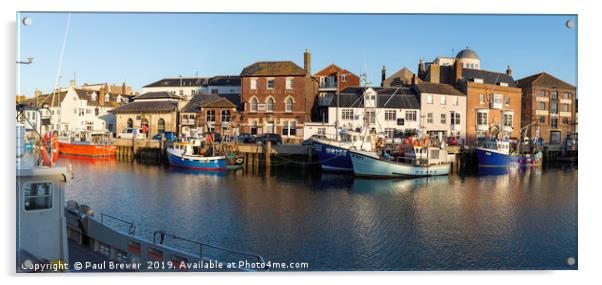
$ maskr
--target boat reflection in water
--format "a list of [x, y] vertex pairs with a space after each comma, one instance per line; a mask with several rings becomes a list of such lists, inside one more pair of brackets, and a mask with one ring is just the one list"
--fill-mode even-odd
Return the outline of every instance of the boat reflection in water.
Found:
[[434, 176], [432, 177], [427, 177], [411, 179], [398, 179], [390, 180], [388, 179], [376, 180], [368, 178], [361, 178], [357, 177], [353, 180], [353, 184], [350, 190], [355, 193], [364, 193], [368, 194], [381, 193], [392, 194], [422, 189], [432, 185], [439, 185], [449, 183], [451, 177], [447, 176]]

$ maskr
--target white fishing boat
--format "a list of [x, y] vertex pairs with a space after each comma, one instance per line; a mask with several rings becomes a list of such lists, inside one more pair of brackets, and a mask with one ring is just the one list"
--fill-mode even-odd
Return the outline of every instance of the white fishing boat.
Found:
[[448, 158], [447, 151], [437, 147], [418, 146], [410, 145], [404, 145], [405, 150], [402, 154], [396, 155], [391, 155], [385, 152], [381, 153], [351, 149], [350, 152], [355, 176], [362, 176], [388, 178], [396, 177], [407, 178], [432, 176], [443, 175], [448, 175], [450, 170], [450, 165]]

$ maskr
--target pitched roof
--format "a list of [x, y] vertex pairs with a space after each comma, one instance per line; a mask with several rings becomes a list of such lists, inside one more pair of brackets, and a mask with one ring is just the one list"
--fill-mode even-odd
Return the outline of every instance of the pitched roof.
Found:
[[181, 97], [177, 95], [171, 93], [169, 92], [162, 91], [158, 92], [147, 92], [136, 97], [134, 97], [134, 101], [136, 101], [142, 99], [142, 100], [149, 99], [181, 99]]
[[522, 88], [532, 86], [536, 86], [555, 87], [565, 89], [575, 89], [574, 86], [559, 79], [545, 72], [540, 73], [536, 74], [517, 80], [517, 85]]
[[506, 73], [502, 73], [476, 69], [462, 68], [462, 77], [464, 80], [471, 81], [477, 78], [483, 79], [483, 82], [486, 84], [496, 85], [501, 82], [506, 83], [511, 87], [516, 87], [516, 83], [512, 77]]
[[342, 73], [353, 74], [351, 75], [358, 76], [353, 73], [345, 69], [340, 67], [335, 64], [331, 64], [327, 66], [314, 74], [314, 76], [320, 75], [323, 74], [330, 74], [335, 72]]
[[147, 85], [143, 87], [181, 87], [179, 86], [186, 87], [199, 87], [207, 83], [208, 78], [197, 77], [187, 78], [181, 78], [165, 78]]
[[303, 68], [300, 67], [291, 61], [264, 61], [260, 62], [257, 62], [244, 68], [239, 76], [304, 76], [305, 72]]
[[216, 94], [197, 94], [187, 103], [181, 111], [182, 112], [196, 112], [200, 111], [200, 108], [205, 107], [210, 107], [217, 108], [221, 107], [230, 108], [234, 108], [239, 107], [235, 103], [230, 101], [226, 98]]
[[450, 95], [456, 95], [461, 96], [465, 95], [457, 89], [452, 86], [448, 84], [438, 83], [430, 83], [424, 82], [426, 83], [420, 83], [415, 85], [419, 93], [441, 94]]
[[240, 76], [236, 75], [225, 75], [223, 76], [216, 76], [209, 78], [206, 84], [206, 85], [213, 86], [240, 86], [241, 84], [241, 80]]
[[[405, 84], [410, 84], [412, 79], [415, 74], [412, 71], [405, 67], [403, 67], [403, 68], [392, 74], [384, 80], [383, 84], [391, 86], [399, 86], [403, 85], [405, 80]], [[416, 81], [419, 82], [423, 81], [420, 78], [416, 77]]]
[[[412, 88], [406, 87], [395, 87], [389, 88], [371, 87], [377, 94], [376, 98], [377, 102], [377, 108], [389, 108], [412, 109], [419, 109], [420, 107], [416, 92]], [[343, 107], [364, 108], [364, 99], [363, 95], [367, 88], [363, 87], [349, 87], [340, 92], [338, 99], [333, 100], [332, 99], [331, 107], [336, 107], [337, 101], [339, 102], [339, 107]]]
[[134, 102], [126, 104], [108, 111], [112, 113], [125, 113], [148, 112], [169, 112], [177, 110], [177, 103], [170, 101], [134, 101]]

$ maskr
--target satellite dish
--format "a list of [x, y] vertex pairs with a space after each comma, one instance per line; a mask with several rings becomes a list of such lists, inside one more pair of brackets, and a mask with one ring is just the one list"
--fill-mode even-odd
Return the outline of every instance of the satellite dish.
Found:
[[22, 23], [26, 26], [30, 26], [32, 23], [33, 22], [31, 18], [29, 17], [25, 17], [24, 19], [23, 17]]
[[567, 20], [566, 23], [566, 27], [570, 29], [571, 29], [575, 26], [575, 22], [572, 20]]

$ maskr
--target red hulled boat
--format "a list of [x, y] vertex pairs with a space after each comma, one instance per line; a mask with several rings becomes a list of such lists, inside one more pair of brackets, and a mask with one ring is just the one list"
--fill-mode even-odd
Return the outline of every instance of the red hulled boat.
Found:
[[59, 140], [59, 149], [61, 154], [66, 155], [78, 156], [96, 158], [114, 157], [118, 148], [110, 143], [110, 134], [104, 133], [95, 133], [83, 132], [66, 139]]

